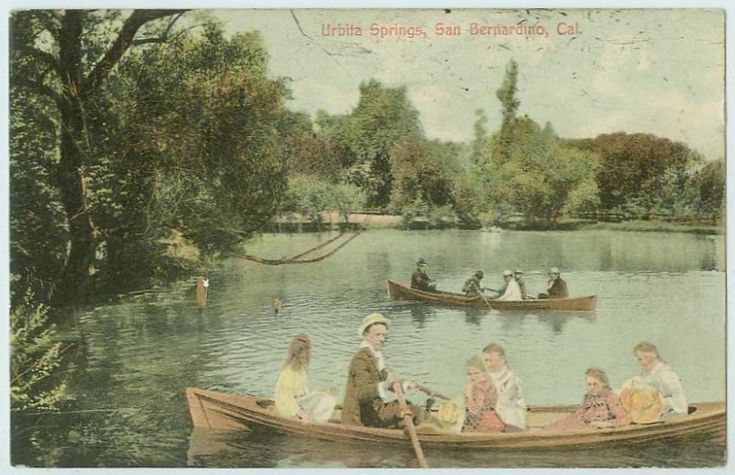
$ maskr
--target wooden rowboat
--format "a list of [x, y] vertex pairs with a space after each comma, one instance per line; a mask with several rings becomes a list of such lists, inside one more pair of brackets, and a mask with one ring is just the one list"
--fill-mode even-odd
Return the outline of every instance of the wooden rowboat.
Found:
[[[458, 449], [486, 449], [491, 448], [506, 449], [523, 448], [574, 447], [585, 448], [603, 445], [608, 446], [637, 444], [655, 440], [676, 439], [698, 437], [720, 438], [724, 436], [726, 428], [725, 404], [720, 402], [690, 404], [690, 414], [672, 416], [663, 422], [606, 429], [585, 429], [565, 432], [541, 430], [542, 426], [573, 413], [575, 406], [529, 408], [528, 417], [529, 431], [506, 433], [443, 433], [418, 431], [418, 437], [423, 448]], [[402, 430], [343, 425], [339, 423], [340, 409], [336, 409], [331, 422], [304, 424], [296, 420], [279, 416], [273, 408], [273, 401], [266, 399], [187, 387], [186, 394], [192, 424], [196, 428], [230, 431], [255, 431], [343, 443], [408, 444], [408, 440]]]
[[597, 295], [589, 296], [559, 299], [538, 299], [514, 301], [501, 301], [479, 297], [467, 297], [463, 294], [439, 291], [435, 292], [428, 292], [412, 288], [388, 279], [386, 283], [389, 297], [396, 300], [417, 300], [442, 305], [482, 308], [490, 308], [498, 310], [523, 310], [527, 311], [540, 310], [579, 311], [589, 312], [594, 311], [596, 307]]

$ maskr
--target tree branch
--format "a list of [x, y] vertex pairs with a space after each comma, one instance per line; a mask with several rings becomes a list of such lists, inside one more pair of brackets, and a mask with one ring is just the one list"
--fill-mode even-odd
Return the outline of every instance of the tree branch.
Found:
[[25, 87], [43, 95], [44, 95], [55, 101], [56, 104], [60, 106], [63, 102], [61, 95], [56, 91], [50, 87], [42, 83], [37, 82], [29, 80], [25, 77], [13, 77], [13, 83], [23, 87]]
[[53, 12], [55, 11], [48, 12], [44, 11], [40, 11], [38, 17], [37, 17], [39, 21], [47, 31], [51, 34], [54, 39], [58, 41], [60, 33], [60, 25], [56, 22], [60, 21], [60, 16], [59, 12]]
[[164, 32], [160, 37], [145, 38], [133, 40], [132, 44], [137, 45], [157, 43], [165, 43], [169, 38], [168, 36], [173, 26], [176, 22], [186, 11], [183, 11], [180, 13], [170, 21], [168, 26]]
[[61, 77], [62, 75], [60, 66], [58, 61], [56, 57], [49, 53], [41, 50], [34, 47], [30, 47], [26, 48], [22, 48], [20, 51], [21, 53], [25, 53], [34, 58], [40, 61], [55, 71]]
[[125, 21], [118, 36], [102, 58], [82, 82], [80, 93], [80, 97], [84, 98], [97, 89], [123, 55], [133, 43], [134, 37], [138, 30], [146, 23], [160, 18], [185, 12], [187, 10], [135, 10]]

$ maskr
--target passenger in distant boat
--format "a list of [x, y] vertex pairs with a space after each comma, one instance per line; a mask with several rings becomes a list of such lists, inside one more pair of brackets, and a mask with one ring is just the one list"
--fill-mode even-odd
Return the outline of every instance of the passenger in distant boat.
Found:
[[436, 284], [434, 280], [430, 278], [426, 271], [427, 263], [423, 258], [419, 258], [417, 264], [417, 268], [413, 273], [411, 277], [411, 288], [431, 292], [436, 292]]
[[462, 291], [464, 292], [467, 297], [476, 297], [481, 295], [483, 291], [487, 291], [492, 290], [481, 286], [481, 282], [484, 277], [484, 271], [477, 271], [474, 275], [465, 281]]
[[520, 288], [517, 281], [514, 279], [513, 272], [509, 270], [505, 270], [503, 274], [503, 278], [505, 282], [503, 286], [500, 291], [500, 294], [497, 298], [497, 300], [506, 301], [511, 301], [522, 300], [522, 296]]
[[519, 287], [521, 294], [522, 299], [524, 300], [528, 299], [528, 297], [525, 280], [523, 278], [523, 271], [517, 268], [514, 273], [514, 277]]
[[289, 346], [287, 359], [280, 373], [276, 384], [275, 397], [275, 409], [282, 416], [298, 418], [303, 422], [326, 422], [331, 416], [336, 403], [336, 391], [332, 390], [309, 392], [307, 370], [310, 362], [311, 350], [311, 344], [308, 336], [301, 334], [295, 337]]
[[560, 276], [560, 270], [556, 267], [552, 267], [548, 274], [549, 279], [547, 292], [538, 294], [538, 299], [545, 299], [550, 298], [555, 299], [564, 298], [568, 298], [567, 284]]
[[574, 430], [588, 428], [607, 428], [630, 425], [630, 416], [623, 408], [617, 396], [610, 388], [608, 377], [603, 370], [596, 368], [589, 368], [585, 373], [585, 379], [587, 390], [581, 405], [577, 408], [573, 414], [546, 426], [546, 430]]
[[501, 419], [495, 409], [498, 397], [497, 391], [493, 382], [489, 375], [482, 359], [475, 355], [467, 363], [467, 383], [465, 387], [465, 417], [462, 432], [502, 432], [505, 428], [505, 424]]
[[634, 349], [634, 354], [642, 369], [641, 373], [622, 384], [622, 390], [631, 387], [652, 386], [662, 395], [666, 403], [666, 413], [688, 414], [688, 406], [681, 381], [678, 375], [672, 371], [669, 365], [661, 360], [656, 346], [650, 342], [644, 341], [637, 344]]
[[[382, 351], [390, 324], [389, 320], [381, 314], [373, 313], [364, 318], [357, 332], [363, 339], [359, 349], [352, 359], [349, 369], [342, 412], [342, 423], [352, 425], [391, 428], [402, 427], [404, 416], [411, 415], [414, 419], [414, 423], [418, 424], [420, 411], [418, 406], [407, 403], [408, 413], [404, 413], [397, 400], [387, 401], [388, 395], [387, 390], [392, 390], [395, 383], [400, 381], [386, 369]], [[401, 382], [402, 389], [416, 389], [417, 385], [413, 383]]]
[[490, 343], [483, 348], [483, 360], [487, 368], [488, 374], [494, 383], [498, 396], [495, 409], [498, 414], [505, 424], [516, 427], [521, 430], [526, 430], [526, 404], [523, 398], [520, 379], [516, 377], [507, 364], [505, 354], [505, 349], [497, 343]]

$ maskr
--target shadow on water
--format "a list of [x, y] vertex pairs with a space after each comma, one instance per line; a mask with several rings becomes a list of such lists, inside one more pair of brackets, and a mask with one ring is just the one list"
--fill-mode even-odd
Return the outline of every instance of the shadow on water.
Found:
[[[403, 445], [372, 445], [331, 442], [282, 436], [264, 435], [250, 432], [240, 433], [217, 432], [195, 429], [190, 434], [187, 455], [187, 467], [218, 467], [229, 468], [244, 467], [263, 468], [267, 467], [290, 468], [393, 468], [416, 467], [416, 461], [408, 441]], [[465, 450], [425, 448], [424, 452], [430, 467], [544, 468], [563, 467], [593, 468], [648, 467], [666, 466], [671, 467], [715, 467], [725, 463], [725, 447], [707, 441], [689, 438], [685, 441], [652, 441], [645, 444], [627, 447], [584, 449], [571, 449]]]

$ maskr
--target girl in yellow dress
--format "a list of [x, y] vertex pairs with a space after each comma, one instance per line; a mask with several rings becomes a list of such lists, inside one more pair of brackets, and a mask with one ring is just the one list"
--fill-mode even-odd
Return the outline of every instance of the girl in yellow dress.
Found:
[[303, 422], [325, 422], [330, 418], [336, 402], [335, 394], [331, 391], [324, 391], [310, 392], [308, 388], [308, 380], [307, 371], [311, 354], [311, 344], [308, 336], [301, 334], [296, 336], [289, 346], [287, 359], [280, 373], [276, 384], [275, 397], [275, 409], [281, 416], [298, 418]]

